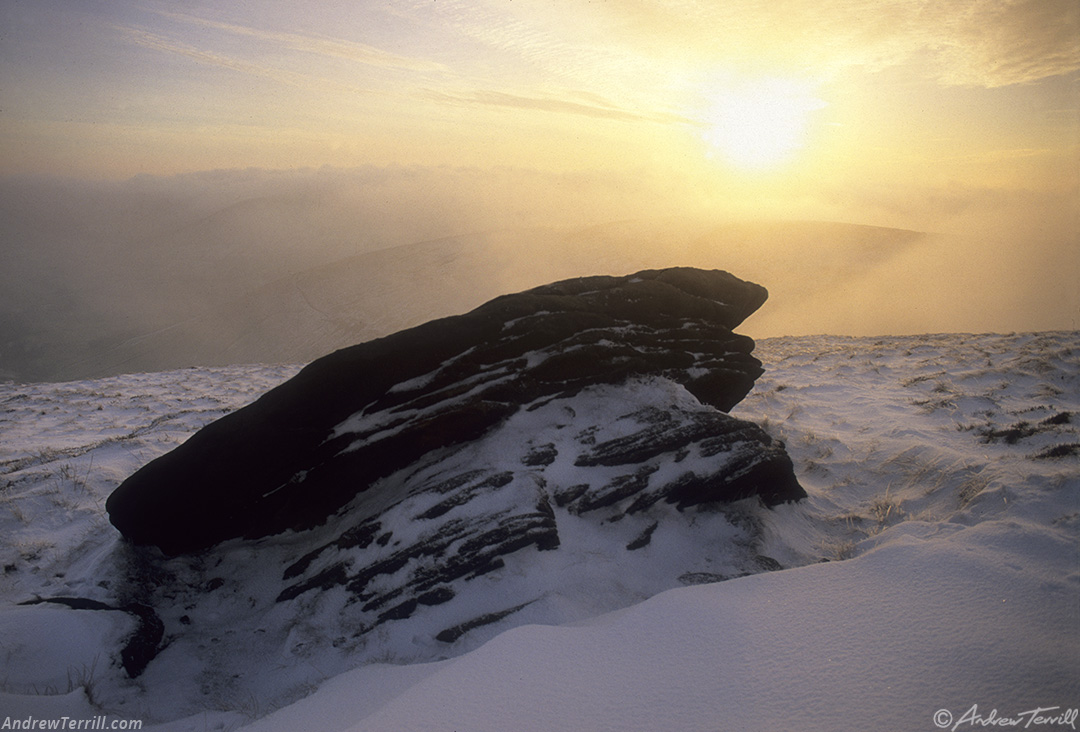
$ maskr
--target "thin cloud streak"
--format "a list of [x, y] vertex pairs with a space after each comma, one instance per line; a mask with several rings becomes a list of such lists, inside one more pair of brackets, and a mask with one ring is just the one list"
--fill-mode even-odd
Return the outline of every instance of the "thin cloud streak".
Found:
[[609, 97], [617, 96], [636, 100], [671, 81], [669, 74], [634, 49], [620, 45], [617, 38], [610, 38], [581, 22], [574, 8], [561, 12], [557, 6], [539, 6], [526, 0], [512, 4], [480, 1], [466, 3], [444, 2], [420, 2], [406, 9], [398, 8], [403, 18], [437, 20], [441, 32], [478, 49], [472, 57], [461, 59], [455, 69], [464, 77], [477, 73], [487, 80], [526, 74], [548, 86], [557, 85], [567, 88], [591, 88]]
[[578, 115], [589, 117], [634, 122], [643, 122], [700, 126], [698, 122], [676, 114], [634, 112], [611, 105], [603, 104], [590, 104], [558, 98], [525, 96], [501, 91], [482, 90], [463, 94], [457, 94], [428, 90], [427, 96], [433, 100], [445, 103], [471, 105], [479, 105]]
[[593, 6], [584, 11], [605, 18], [613, 34], [645, 53], [668, 55], [684, 53], [713, 58], [717, 63], [758, 63], [838, 72], [848, 68], [881, 69], [916, 61], [928, 64], [928, 73], [944, 84], [995, 87], [1032, 82], [1080, 70], [1080, 5], [1073, 0], [979, 0], [975, 2], [927, 4], [921, 0], [835, 0], [817, 3], [790, 0], [764, 4], [736, 0], [724, 3], [680, 2], [659, 9], [653, 2], [626, 2]]
[[1005, 3], [982, 0], [971, 11], [960, 16], [950, 32], [927, 28], [933, 37], [940, 33], [940, 43], [947, 48], [942, 54], [943, 68], [941, 79], [944, 83], [984, 85], [990, 87], [1032, 82], [1080, 69], [1080, 5], [1073, 0], [1027, 0]]
[[423, 59], [396, 54], [362, 43], [325, 37], [260, 29], [250, 26], [221, 22], [184, 14], [156, 11], [161, 16], [183, 23], [222, 31], [282, 45], [293, 50], [329, 57], [339, 58], [385, 69], [399, 69], [422, 72], [444, 73], [448, 70], [444, 65]]
[[183, 42], [143, 29], [119, 26], [115, 28], [132, 42], [144, 48], [185, 57], [197, 62], [267, 79], [280, 83], [308, 90], [314, 84], [340, 91], [361, 94], [383, 93], [370, 88], [365, 88], [351, 84], [346, 84], [308, 73], [297, 72], [275, 66], [255, 63], [224, 54], [195, 47]]

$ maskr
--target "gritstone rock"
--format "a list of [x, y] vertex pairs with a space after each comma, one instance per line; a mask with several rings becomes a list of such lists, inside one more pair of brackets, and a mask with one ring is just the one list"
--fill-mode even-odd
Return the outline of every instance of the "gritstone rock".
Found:
[[[417, 505], [398, 518], [440, 523], [435, 542], [396, 549], [368, 567], [330, 562], [313, 574], [314, 558], [326, 549], [317, 546], [288, 569], [284, 598], [330, 583], [346, 584], [362, 595], [369, 577], [399, 569], [418, 556], [441, 556], [442, 573], [415, 577], [410, 590], [376, 603], [388, 618], [407, 615], [416, 605], [446, 600], [445, 581], [483, 573], [504, 554], [530, 545], [549, 550], [560, 544], [553, 506], [581, 515], [604, 511], [618, 515], [639, 513], [660, 502], [679, 508], [758, 495], [767, 506], [804, 497], [785, 450], [755, 425], [724, 414], [744, 397], [762, 371], [751, 340], [731, 331], [766, 300], [766, 289], [723, 272], [677, 268], [568, 280], [495, 299], [468, 313], [435, 321], [327, 355], [253, 403], [203, 428], [178, 448], [143, 467], [116, 489], [106, 504], [112, 523], [133, 543], [155, 545], [168, 554], [197, 553], [227, 539], [251, 539], [343, 521], [333, 546], [367, 547], [394, 529], [383, 514], [409, 497]], [[557, 402], [572, 413], [574, 396], [596, 387], [624, 385], [652, 378], [679, 386], [698, 400], [695, 409], [654, 406], [610, 417], [624, 425], [618, 435], [604, 435], [603, 425], [578, 424], [567, 415], [566, 432], [576, 438], [520, 445], [520, 455], [509, 455], [513, 470], [502, 464], [459, 465], [454, 457], [517, 415], [525, 415]], [[497, 520], [456, 519], [454, 510], [480, 498], [500, 505]], [[660, 469], [692, 454], [698, 467], [684, 470]]]

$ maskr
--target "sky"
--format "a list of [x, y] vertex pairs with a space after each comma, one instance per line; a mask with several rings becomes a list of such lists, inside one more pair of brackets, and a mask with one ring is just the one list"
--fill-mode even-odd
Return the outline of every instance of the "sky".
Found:
[[965, 235], [987, 230], [1016, 256], [1028, 250], [1076, 275], [1080, 154], [1080, 4], [1075, 0], [729, 0], [425, 0], [397, 1], [0, 0], [0, 177], [48, 176], [90, 181], [125, 181], [142, 175], [168, 179], [212, 171], [384, 170], [432, 189], [459, 171], [471, 180], [490, 171], [497, 189], [452, 204], [521, 212], [521, 220], [601, 221], [648, 213], [838, 221]]
[[838, 183], [864, 176], [899, 182], [1046, 187], [1075, 185], [1080, 116], [1080, 7], [1075, 0], [981, 0], [927, 3], [920, 0], [585, 2], [578, 0], [512, 0], [385, 2], [155, 2], [151, 0], [4, 0], [0, 3], [3, 171], [115, 178], [206, 169], [376, 165], [496, 165], [553, 170], [640, 168], [768, 177], [725, 149], [726, 138], [792, 134], [794, 147], [783, 161], [766, 160], [771, 178], [826, 175]]

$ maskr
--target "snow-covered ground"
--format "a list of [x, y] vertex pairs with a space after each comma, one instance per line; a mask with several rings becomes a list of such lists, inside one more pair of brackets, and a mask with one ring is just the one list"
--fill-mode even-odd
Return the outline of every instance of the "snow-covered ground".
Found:
[[309, 680], [283, 708], [267, 708], [259, 694], [225, 695], [193, 716], [163, 687], [196, 667], [175, 653], [163, 653], [133, 682], [111, 660], [135, 621], [129, 613], [71, 609], [54, 603], [20, 605], [41, 597], [101, 597], [128, 567], [119, 567], [126, 553], [104, 514], [104, 499], [121, 480], [207, 423], [295, 373], [292, 366], [205, 368], [58, 384], [0, 385], [0, 725], [7, 719], [139, 719], [160, 730], [581, 730], [915, 730], [984, 728], [1075, 729], [1080, 698], [1080, 332], [1005, 335], [942, 335], [875, 338], [809, 337], [763, 340], [756, 351], [767, 372], [732, 414], [756, 421], [785, 442], [809, 499], [772, 510], [741, 506], [756, 525], [759, 551], [788, 569], [673, 589], [578, 623], [511, 627], [477, 648], [431, 663], [373, 663]]

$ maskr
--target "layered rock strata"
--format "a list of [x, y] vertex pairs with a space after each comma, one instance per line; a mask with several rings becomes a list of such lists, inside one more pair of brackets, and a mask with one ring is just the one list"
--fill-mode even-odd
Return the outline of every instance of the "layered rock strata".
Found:
[[[724, 272], [678, 268], [646, 271], [623, 277], [590, 277], [564, 281], [494, 300], [466, 314], [439, 320], [327, 355], [252, 404], [204, 428], [184, 444], [140, 469], [110, 496], [107, 507], [112, 523], [135, 544], [154, 544], [168, 554], [196, 552], [230, 538], [252, 538], [312, 528], [392, 474], [480, 438], [521, 410], [535, 409], [547, 400], [570, 397], [589, 386], [621, 384], [634, 377], [655, 376], [679, 384], [711, 410], [689, 422], [652, 415], [653, 431], [636, 445], [618, 443], [579, 458], [584, 466], [628, 462], [700, 439], [716, 446], [750, 439], [766, 448], [772, 441], [761, 431], [722, 415], [746, 394], [761, 371], [750, 339], [731, 330], [766, 300], [765, 289]], [[694, 477], [661, 492], [645, 473], [613, 490], [603, 485], [549, 487], [553, 496], [584, 511], [642, 492], [638, 505], [659, 493], [679, 505], [760, 495], [768, 505], [802, 496], [781, 449], [765, 450], [722, 481]], [[464, 500], [476, 482], [465, 479], [449, 500]], [[538, 464], [553, 458], [540, 445], [528, 460]], [[542, 517], [548, 515], [537, 501], [525, 501]], [[554, 534], [537, 543], [554, 544]], [[505, 480], [489, 475], [481, 481]]]

